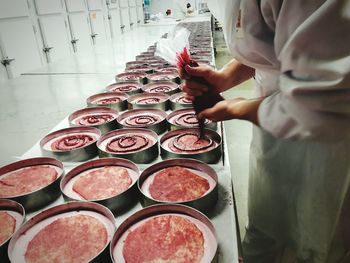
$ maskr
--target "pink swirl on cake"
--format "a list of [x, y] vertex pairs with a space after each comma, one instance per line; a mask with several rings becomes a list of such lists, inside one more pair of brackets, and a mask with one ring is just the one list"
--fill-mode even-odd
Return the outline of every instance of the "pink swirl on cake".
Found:
[[175, 99], [174, 101], [175, 103], [186, 104], [191, 104], [192, 102], [192, 101], [186, 98], [184, 94], [183, 96], [181, 96]]
[[114, 119], [115, 117], [114, 115], [110, 114], [104, 114], [106, 113], [101, 114], [95, 113], [97, 114], [94, 114], [83, 116], [79, 118], [76, 120], [76, 124], [86, 126], [93, 125], [97, 125], [106, 123]]
[[195, 133], [184, 133], [174, 137], [169, 143], [169, 149], [174, 152], [201, 152], [207, 150], [213, 146], [214, 146], [214, 142], [209, 138], [199, 138], [199, 135]]
[[178, 125], [181, 126], [198, 126], [198, 119], [195, 113], [185, 113], [181, 115], [180, 115], [176, 118], [174, 122]]
[[109, 90], [113, 92], [129, 92], [134, 91], [139, 89], [139, 87], [135, 85], [126, 84], [124, 85], [123, 85], [115, 87], [110, 88]]
[[158, 86], [152, 87], [147, 90], [149, 92], [157, 92], [155, 93], [168, 92], [174, 90], [174, 87], [169, 86], [165, 85], [160, 85]]
[[121, 74], [117, 76], [119, 78], [117, 79], [124, 80], [138, 80], [145, 77], [145, 74], [136, 72], [131, 72], [133, 73], [127, 73]]
[[158, 123], [160, 120], [161, 119], [157, 116], [153, 115], [144, 114], [142, 115], [132, 116], [128, 118], [125, 119], [125, 124], [129, 126], [140, 127], [148, 126], [154, 124]]
[[153, 97], [149, 97], [147, 98], [142, 98], [136, 101], [137, 104], [157, 104], [161, 102], [161, 99], [159, 98]]
[[92, 102], [92, 103], [97, 104], [111, 104], [118, 103], [122, 101], [122, 98], [118, 97], [111, 97], [109, 98], [104, 98], [98, 99]]
[[117, 137], [113, 139], [107, 144], [106, 149], [111, 152], [120, 153], [129, 153], [141, 150], [145, 148], [149, 145], [150, 141], [148, 138], [142, 135], [134, 134], [125, 134], [127, 135], [122, 135]]
[[86, 146], [92, 143], [97, 140], [92, 136], [87, 134], [76, 134], [72, 135], [68, 135], [60, 138], [55, 141], [51, 144], [51, 149], [54, 151], [67, 151], [72, 150]]

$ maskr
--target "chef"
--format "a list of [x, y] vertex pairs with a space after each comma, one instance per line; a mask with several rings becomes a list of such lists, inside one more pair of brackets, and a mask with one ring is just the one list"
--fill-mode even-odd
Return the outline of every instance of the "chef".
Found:
[[199, 117], [217, 121], [233, 119], [247, 120], [254, 124], [250, 155], [250, 168], [248, 210], [249, 220], [243, 244], [244, 263], [296, 262], [319, 263], [350, 263], [350, 196], [349, 192], [350, 170], [350, 0], [279, 0], [246, 1], [232, 0], [208, 0], [208, 5], [214, 15], [222, 24], [226, 41], [234, 59], [219, 71], [203, 66], [197, 68], [186, 66], [187, 76], [206, 78], [208, 86], [198, 83], [191, 78], [186, 81], [184, 91], [191, 97], [200, 95], [209, 88], [216, 92], [222, 92], [252, 77], [256, 79], [255, 99], [235, 98], [222, 101], [210, 108], [201, 112]]

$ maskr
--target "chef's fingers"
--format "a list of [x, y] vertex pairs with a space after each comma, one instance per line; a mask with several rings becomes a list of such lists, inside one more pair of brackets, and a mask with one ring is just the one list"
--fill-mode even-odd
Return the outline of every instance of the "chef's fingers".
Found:
[[205, 78], [208, 77], [209, 74], [212, 69], [210, 67], [206, 66], [190, 67], [192, 66], [186, 65], [185, 69], [187, 74], [194, 77], [201, 77]]
[[197, 90], [203, 92], [207, 92], [208, 90], [208, 86], [206, 84], [196, 81], [196, 79], [188, 79], [190, 80], [186, 80], [185, 85], [186, 86], [188, 87], [186, 88]]
[[206, 109], [199, 113], [198, 118], [201, 119], [208, 119], [212, 121], [217, 121], [226, 120], [228, 117], [226, 113], [227, 101], [223, 100], [225, 101], [221, 101], [216, 104], [211, 108]]
[[186, 92], [185, 99], [189, 100], [193, 102], [195, 98], [194, 96], [188, 95]]

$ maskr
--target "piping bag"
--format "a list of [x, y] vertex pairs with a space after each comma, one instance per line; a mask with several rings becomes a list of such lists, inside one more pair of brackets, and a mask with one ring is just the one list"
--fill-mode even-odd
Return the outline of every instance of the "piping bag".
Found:
[[[179, 71], [186, 73], [185, 69], [186, 65], [193, 67], [197, 67], [199, 66], [197, 62], [191, 59], [189, 51], [189, 44], [188, 40], [191, 33], [185, 28], [177, 27], [173, 33], [168, 34], [168, 38], [159, 40], [157, 43], [157, 46], [155, 54], [163, 58], [173, 65], [176, 65]], [[197, 117], [199, 113], [208, 108], [210, 108], [220, 101], [225, 99], [219, 94], [211, 91], [212, 89], [210, 84], [203, 78], [199, 77], [195, 77], [186, 75], [187, 80], [189, 78], [208, 87], [208, 91], [199, 96], [194, 97], [193, 106]], [[204, 119], [198, 119], [199, 123], [199, 137], [204, 139]]]

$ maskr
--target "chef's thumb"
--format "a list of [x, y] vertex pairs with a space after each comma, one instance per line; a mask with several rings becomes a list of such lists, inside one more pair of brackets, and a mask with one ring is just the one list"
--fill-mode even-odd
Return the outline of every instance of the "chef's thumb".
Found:
[[198, 77], [204, 77], [208, 75], [208, 69], [204, 67], [192, 67], [188, 65], [186, 65], [185, 69], [187, 74], [191, 76]]

